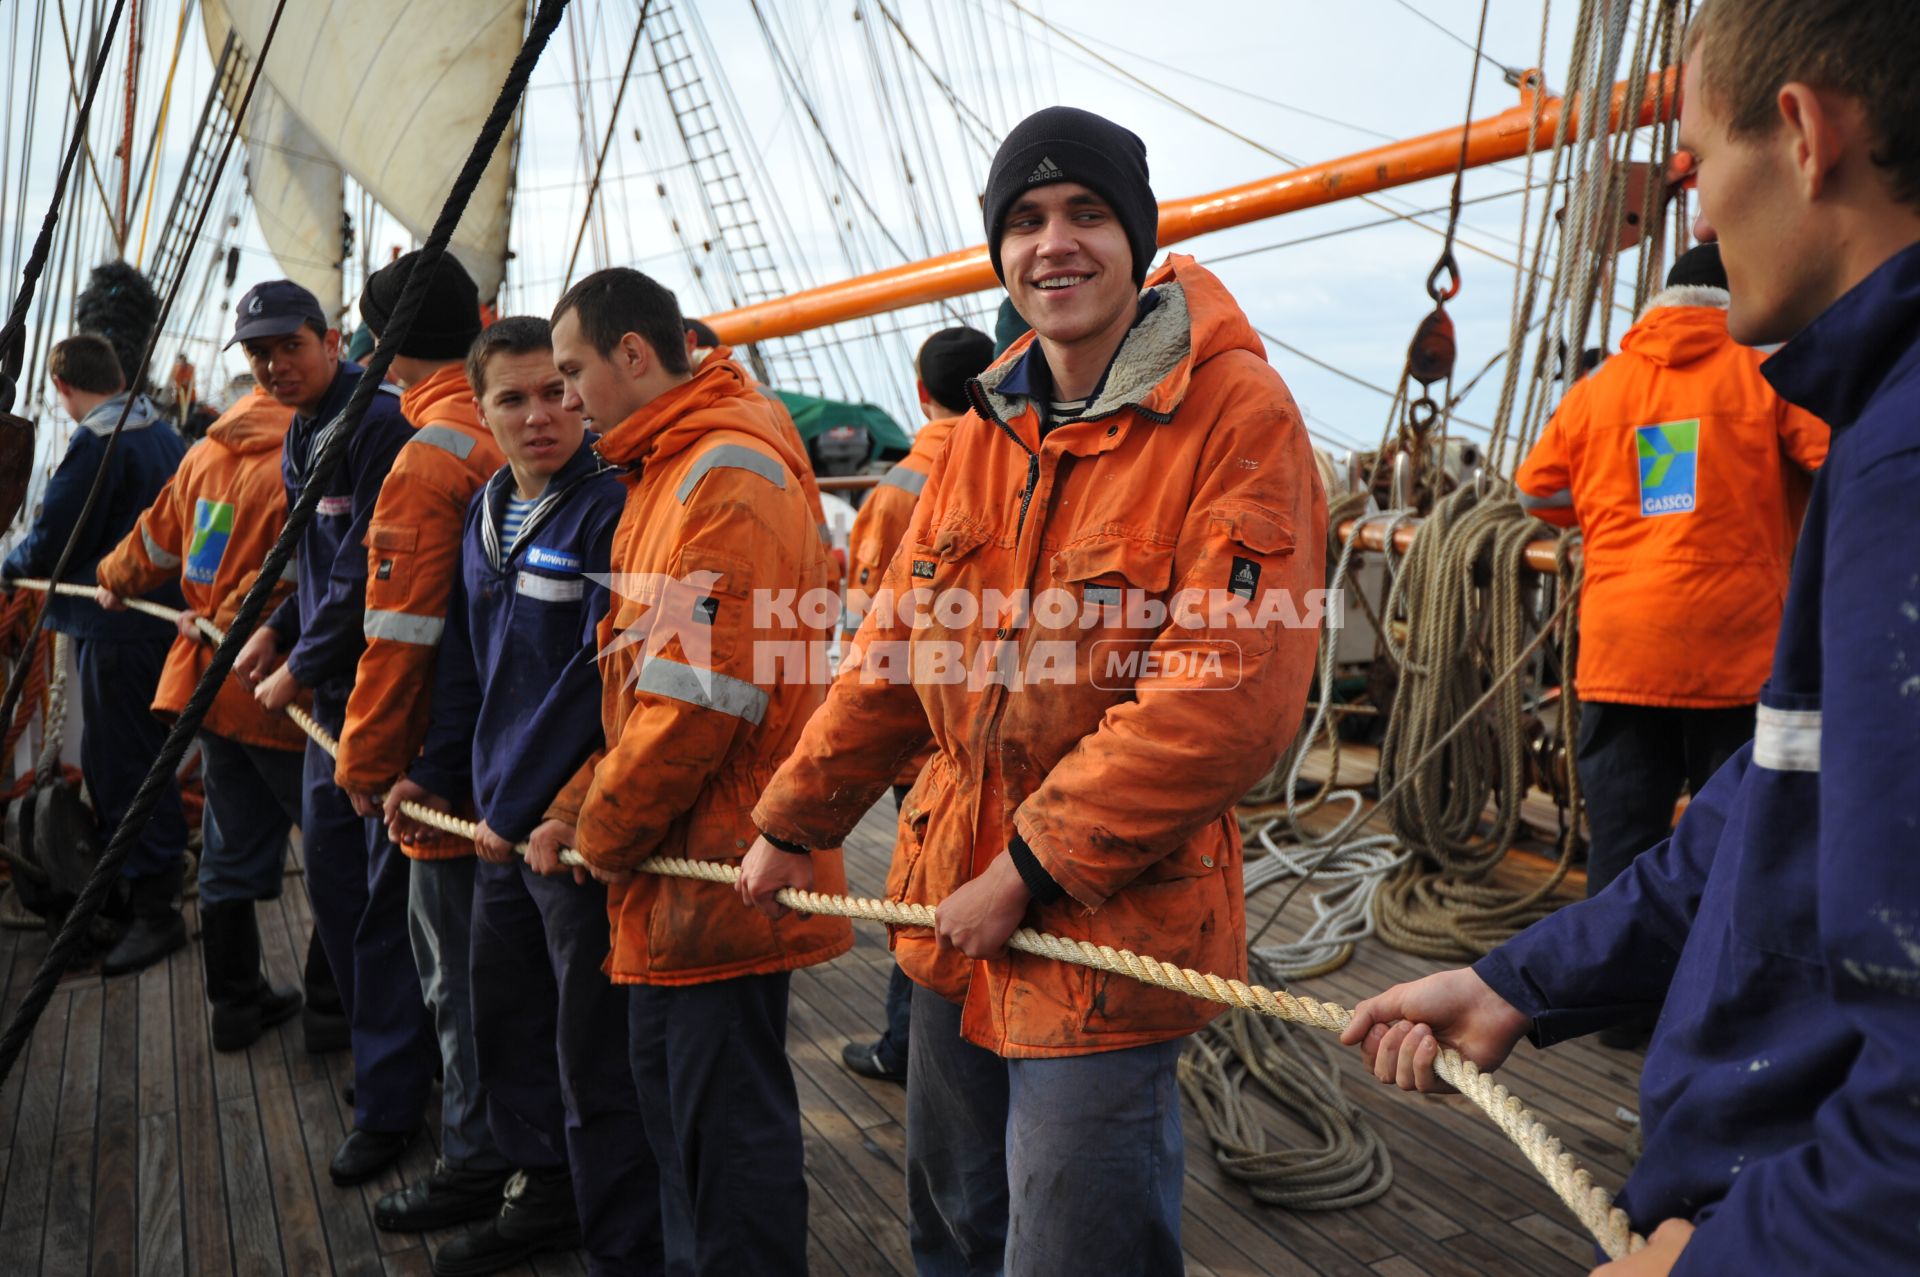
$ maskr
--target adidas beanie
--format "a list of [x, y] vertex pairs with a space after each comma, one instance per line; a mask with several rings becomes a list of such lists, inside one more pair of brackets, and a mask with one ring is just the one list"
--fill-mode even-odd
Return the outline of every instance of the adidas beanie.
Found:
[[1000, 249], [1001, 231], [1009, 210], [1026, 191], [1057, 182], [1076, 182], [1096, 192], [1114, 209], [1132, 247], [1134, 283], [1142, 283], [1157, 248], [1158, 209], [1150, 186], [1145, 144], [1136, 134], [1098, 115], [1080, 109], [1054, 106], [1032, 114], [1016, 126], [1001, 144], [990, 168], [982, 205], [990, 258], [996, 275], [1004, 283]]

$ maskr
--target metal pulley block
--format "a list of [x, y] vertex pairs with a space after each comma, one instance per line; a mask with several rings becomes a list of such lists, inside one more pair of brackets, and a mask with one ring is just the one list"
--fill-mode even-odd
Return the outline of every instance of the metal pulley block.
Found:
[[81, 798], [78, 788], [60, 777], [37, 787], [30, 797], [33, 803], [32, 834], [35, 856], [46, 873], [53, 890], [63, 896], [78, 897], [100, 856], [94, 814]]
[[1457, 355], [1457, 347], [1454, 324], [1442, 303], [1423, 319], [1417, 328], [1408, 351], [1408, 374], [1424, 387], [1451, 378]]

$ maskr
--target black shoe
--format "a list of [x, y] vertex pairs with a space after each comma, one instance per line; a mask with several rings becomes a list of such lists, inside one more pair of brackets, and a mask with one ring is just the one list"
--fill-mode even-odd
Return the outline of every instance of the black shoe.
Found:
[[498, 1214], [475, 1229], [449, 1241], [434, 1257], [432, 1270], [436, 1277], [481, 1277], [515, 1265], [538, 1253], [577, 1250], [583, 1243], [566, 1170], [513, 1174]]
[[373, 1131], [357, 1127], [347, 1135], [330, 1162], [329, 1172], [334, 1185], [345, 1187], [359, 1184], [377, 1176], [397, 1162], [413, 1138], [414, 1131], [396, 1132]]
[[246, 1049], [267, 1029], [285, 1021], [300, 1010], [303, 999], [299, 991], [274, 989], [262, 975], [260, 941], [253, 902], [241, 900], [200, 905], [205, 990], [212, 1007], [212, 1034], [215, 1050], [227, 1053]]
[[253, 1001], [239, 1004], [215, 1004], [212, 1014], [212, 1039], [215, 1050], [223, 1053], [242, 1051], [259, 1039], [266, 1030], [290, 1019], [301, 1010], [303, 999], [299, 991], [266, 986]]
[[188, 937], [184, 921], [177, 911], [170, 909], [163, 916], [138, 915], [103, 960], [101, 970], [103, 975], [112, 976], [137, 972], [152, 966], [186, 945]]
[[375, 1225], [388, 1232], [425, 1232], [498, 1215], [502, 1207], [504, 1191], [512, 1172], [507, 1169], [479, 1171], [456, 1169], [439, 1160], [427, 1178], [382, 1196], [375, 1206]]
[[890, 1069], [882, 1061], [877, 1043], [861, 1043], [849, 1042], [843, 1047], [842, 1056], [843, 1064], [851, 1071], [863, 1077], [902, 1084], [906, 1081], [905, 1071]]
[[308, 1005], [302, 1011], [303, 1047], [307, 1054], [320, 1055], [349, 1050], [351, 1046], [350, 1023], [344, 1013], [317, 1010]]

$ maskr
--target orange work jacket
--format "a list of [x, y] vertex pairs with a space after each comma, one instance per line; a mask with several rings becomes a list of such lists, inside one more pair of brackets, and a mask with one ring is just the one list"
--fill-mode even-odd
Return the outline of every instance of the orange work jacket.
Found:
[[[974, 409], [956, 425], [829, 697], [753, 813], [766, 833], [806, 847], [834, 843], [855, 823], [930, 732], [938, 751], [906, 799], [887, 889], [891, 898], [936, 906], [1020, 839], [1065, 896], [1029, 909], [1027, 925], [1232, 977], [1247, 970], [1241, 844], [1232, 806], [1285, 750], [1300, 726], [1318, 644], [1326, 507], [1301, 416], [1246, 318], [1220, 282], [1186, 255], [1175, 255], [1149, 278], [1143, 309], [1085, 417], [1041, 431], [1032, 336], [1015, 343], [970, 389]], [[900, 928], [893, 939], [906, 974], [962, 1005], [962, 1035], [1006, 1057], [1069, 1056], [1169, 1040], [1204, 1026], [1221, 1008], [1124, 978], [1015, 952], [992, 961], [939, 952], [929, 931]]]
[[[743, 369], [729, 358], [708, 357], [690, 378], [620, 423], [598, 442], [602, 458], [624, 469], [627, 498], [612, 546], [615, 602], [599, 628], [606, 751], [591, 770], [564, 789], [550, 813], [575, 823], [579, 853], [598, 868], [626, 870], [652, 854], [738, 863], [757, 834], [748, 813], [824, 695], [824, 655], [833, 598], [827, 563], [797, 473], [807, 460], [772, 424]], [[606, 970], [616, 983], [682, 985], [794, 969], [831, 959], [851, 948], [851, 923], [841, 918], [788, 916], [775, 922], [741, 905], [729, 886], [642, 874], [608, 891], [611, 944]], [[813, 855], [818, 890], [845, 892], [842, 857], [835, 844]], [[827, 607], [795, 606], [810, 592], [825, 595]]]
[[[293, 413], [256, 386], [211, 426], [204, 441], [189, 450], [176, 472], [125, 538], [97, 565], [98, 584], [124, 597], [139, 597], [168, 580], [178, 580], [188, 608], [224, 627], [230, 624], [288, 514], [280, 463], [283, 440]], [[204, 720], [204, 730], [232, 740], [266, 748], [301, 750], [307, 738], [285, 713], [263, 711], [249, 689], [231, 677], [222, 684]], [[214, 648], [198, 640], [176, 637], [167, 657], [151, 708], [160, 714], [178, 716], [210, 663]], [[292, 560], [268, 600], [265, 616], [295, 587]]]
[[[907, 457], [890, 469], [862, 503], [849, 534], [849, 557], [844, 622], [849, 637], [857, 631], [885, 571], [902, 542], [915, 507], [938, 458], [959, 418], [940, 418], [927, 421], [920, 430]], [[897, 773], [895, 785], [911, 785], [934, 753], [930, 742]]]
[[1768, 674], [1784, 604], [1804, 477], [1824, 462], [1829, 432], [1824, 423], [1781, 399], [1759, 373], [1763, 353], [1734, 342], [1727, 330], [1724, 290], [1682, 287], [1663, 292], [1623, 338], [1621, 351], [1571, 390], [1515, 476], [1523, 505], [1545, 521], [1582, 528], [1584, 565], [1576, 687], [1583, 700], [1705, 709], [1753, 704]]
[[[463, 368], [449, 364], [404, 391], [401, 410], [415, 429], [384, 481], [369, 525], [364, 649], [346, 709], [334, 779], [342, 788], [362, 792], [381, 792], [400, 777], [418, 754], [427, 730], [436, 657], [458, 571], [465, 516], [473, 495], [506, 461], [480, 417]], [[425, 860], [472, 854], [471, 843], [449, 837], [403, 848], [408, 855]]]

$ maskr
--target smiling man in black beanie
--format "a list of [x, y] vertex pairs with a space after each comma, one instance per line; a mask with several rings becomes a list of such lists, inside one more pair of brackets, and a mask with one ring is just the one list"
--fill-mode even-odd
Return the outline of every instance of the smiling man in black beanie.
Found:
[[[876, 593], [971, 597], [980, 611], [873, 606], [828, 697], [752, 813], [764, 834], [744, 861], [741, 895], [771, 911], [773, 890], [809, 880], [792, 849], [836, 847], [929, 736], [935, 752], [905, 802], [888, 896], [938, 908], [935, 927], [895, 931], [895, 958], [912, 983], [906, 1121], [911, 1242], [920, 1273], [1179, 1273], [1184, 1148], [1176, 1067], [1184, 1042], [1218, 1007], [1006, 949], [1020, 925], [1235, 977], [1247, 971], [1241, 845], [1231, 807], [1288, 746], [1303, 713], [1319, 622], [1309, 593], [1322, 585], [1325, 507], [1300, 416], [1242, 311], [1214, 276], [1179, 254], [1150, 272], [1158, 221], [1141, 139], [1087, 111], [1052, 107], [1019, 124], [994, 159], [982, 207], [993, 264], [1032, 331], [964, 387], [965, 404]], [[876, 654], [901, 653], [914, 682], [875, 676]], [[987, 678], [920, 678], [940, 661]], [[1207, 600], [1173, 621], [1172, 603]]]

